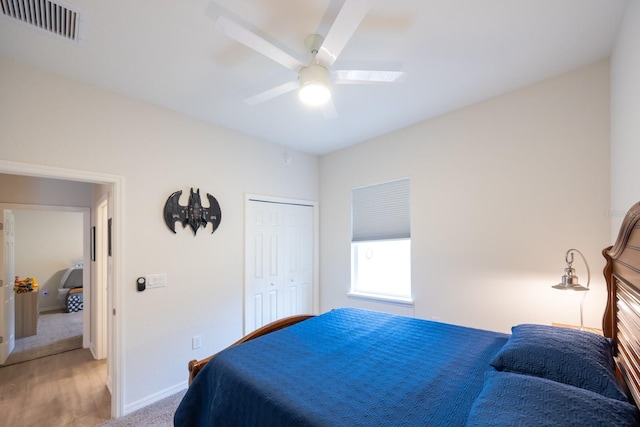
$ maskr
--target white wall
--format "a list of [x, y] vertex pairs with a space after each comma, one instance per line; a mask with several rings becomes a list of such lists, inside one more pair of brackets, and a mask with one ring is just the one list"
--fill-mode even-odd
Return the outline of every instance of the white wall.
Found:
[[[380, 310], [384, 305], [369, 305], [345, 297], [350, 285], [350, 188], [408, 176], [412, 179], [412, 280], [415, 303], [413, 311], [387, 306], [391, 310], [426, 318], [436, 317], [446, 322], [504, 331], [520, 322], [579, 324], [579, 302], [566, 299], [564, 294], [550, 288], [561, 279], [566, 249], [577, 248], [587, 256], [593, 273], [591, 289], [585, 303], [585, 325], [600, 326], [606, 298], [605, 287], [601, 272], [604, 264], [600, 251], [609, 244], [609, 219], [606, 213], [609, 206], [609, 63], [601, 62], [566, 74], [322, 157], [321, 162], [321, 311], [348, 305], [369, 306]], [[577, 274], [587, 280], [583, 264], [576, 261]]]
[[[0, 173], [0, 202], [20, 204], [32, 204], [47, 206], [61, 206], [85, 208], [89, 208], [92, 204], [92, 199], [93, 185], [88, 183], [76, 182], [54, 179], [48, 179], [26, 176], [19, 176]], [[0, 147], [4, 148], [9, 145], [8, 141], [0, 140]], [[0, 108], [3, 108], [4, 103], [0, 101]]]
[[611, 209], [612, 219], [611, 223], [612, 243], [615, 239], [625, 213], [632, 205], [640, 200], [640, 180], [638, 176], [638, 161], [640, 157], [640, 1], [629, 1], [624, 19], [611, 59], [611, 182], [612, 186]]
[[44, 211], [38, 210], [14, 210], [16, 235], [15, 250], [15, 271], [21, 278], [30, 277], [35, 277], [39, 284], [39, 312], [60, 309], [58, 290], [62, 276], [68, 268], [83, 260], [83, 212]]
[[[125, 177], [125, 219], [124, 265], [126, 282], [116, 284], [123, 294], [124, 306], [118, 309], [124, 324], [124, 379], [123, 390], [125, 413], [187, 383], [187, 361], [210, 355], [238, 339], [242, 335], [244, 194], [249, 193], [313, 200], [318, 200], [318, 161], [316, 157], [289, 150], [293, 163], [287, 167], [282, 161], [283, 148], [173, 113], [169, 111], [48, 74], [5, 60], [0, 60], [0, 145], [0, 159], [104, 173]], [[162, 209], [170, 193], [179, 190], [188, 193], [190, 187], [200, 188], [202, 194], [212, 193], [222, 207], [222, 223], [214, 235], [202, 229], [197, 235], [180, 227], [175, 235], [168, 230], [162, 219]], [[139, 293], [134, 289], [137, 276], [166, 272], [169, 286]], [[202, 336], [202, 348], [191, 351], [191, 337]]]

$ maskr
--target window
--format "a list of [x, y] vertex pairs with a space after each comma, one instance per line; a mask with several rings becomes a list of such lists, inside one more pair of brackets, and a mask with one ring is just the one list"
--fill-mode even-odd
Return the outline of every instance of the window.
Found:
[[408, 178], [390, 182], [352, 189], [352, 257], [351, 264], [352, 268], [351, 295], [408, 303], [411, 301], [411, 247], [410, 224], [410, 180]]

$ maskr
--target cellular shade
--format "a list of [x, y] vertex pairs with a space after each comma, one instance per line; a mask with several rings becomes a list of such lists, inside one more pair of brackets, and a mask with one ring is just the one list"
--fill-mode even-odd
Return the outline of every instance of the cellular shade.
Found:
[[358, 188], [352, 190], [352, 242], [365, 241], [410, 238], [410, 178], [404, 179]]

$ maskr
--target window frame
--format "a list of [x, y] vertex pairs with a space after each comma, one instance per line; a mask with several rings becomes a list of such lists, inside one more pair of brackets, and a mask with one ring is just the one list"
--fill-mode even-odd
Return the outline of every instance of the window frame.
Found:
[[[351, 259], [350, 263], [351, 273], [351, 279], [348, 297], [375, 301], [413, 307], [413, 293], [411, 277], [411, 222], [410, 218], [411, 198], [410, 178], [406, 177], [399, 179], [361, 187], [353, 188], [351, 194]], [[408, 281], [409, 291], [408, 295], [399, 296], [376, 292], [367, 292], [358, 281], [357, 249], [358, 245], [375, 242], [383, 242], [386, 241], [408, 241]], [[363, 236], [361, 218], [364, 218], [365, 231]], [[375, 238], [380, 229], [382, 231], [379, 238]], [[398, 224], [398, 211], [402, 215]], [[366, 214], [360, 217], [360, 212]], [[391, 228], [387, 227], [391, 224]]]

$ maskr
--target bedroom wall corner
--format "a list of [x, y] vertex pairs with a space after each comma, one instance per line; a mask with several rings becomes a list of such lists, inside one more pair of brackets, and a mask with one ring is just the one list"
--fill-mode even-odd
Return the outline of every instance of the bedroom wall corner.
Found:
[[640, 200], [640, 184], [637, 177], [637, 163], [640, 156], [640, 103], [640, 38], [640, 1], [629, 1], [611, 59], [611, 205], [610, 209], [611, 217], [611, 243], [614, 242], [626, 211], [635, 203]]
[[[559, 282], [565, 265], [564, 253], [573, 246], [585, 253], [592, 271], [592, 289], [585, 303], [585, 324], [600, 326], [606, 298], [603, 278], [598, 274], [604, 261], [599, 252], [609, 241], [609, 219], [606, 215], [610, 196], [609, 143], [609, 63], [605, 60], [325, 156], [321, 157], [321, 311], [354, 304], [346, 297], [350, 284], [350, 188], [407, 176], [412, 179], [412, 280], [415, 316], [506, 332], [518, 322], [579, 324], [579, 302], [567, 300], [550, 286]], [[584, 269], [576, 265], [579, 275]]]

